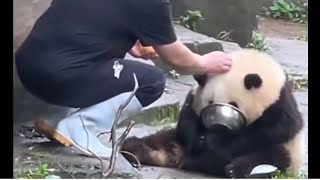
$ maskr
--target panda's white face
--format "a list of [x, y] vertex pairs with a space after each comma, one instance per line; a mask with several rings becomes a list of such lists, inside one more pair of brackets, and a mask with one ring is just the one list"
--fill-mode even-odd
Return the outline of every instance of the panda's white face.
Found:
[[247, 124], [250, 124], [260, 117], [267, 108], [278, 100], [282, 89], [285, 83], [286, 79], [285, 75], [280, 65], [274, 61], [271, 57], [266, 54], [252, 50], [242, 50], [232, 54], [234, 58], [231, 70], [227, 73], [216, 75], [207, 76], [205, 83], [196, 90], [193, 107], [199, 116], [201, 111], [201, 110], [208, 105], [212, 103], [228, 103], [237, 107], [243, 112], [247, 119]]

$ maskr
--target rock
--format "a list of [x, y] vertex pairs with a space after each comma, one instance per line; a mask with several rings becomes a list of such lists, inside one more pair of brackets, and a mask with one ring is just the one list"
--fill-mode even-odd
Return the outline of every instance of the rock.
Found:
[[200, 10], [204, 20], [200, 21], [196, 26], [197, 32], [213, 37], [217, 37], [220, 32], [224, 31], [229, 32], [231, 31], [230, 37], [234, 42], [239, 43], [241, 47], [246, 46], [251, 39], [252, 32], [257, 26], [257, 19], [256, 17], [261, 7], [258, 1], [246, 0], [223, 0], [225, 1], [217, 0], [203, 0], [199, 1], [193, 0], [172, 0], [171, 3], [172, 5], [173, 15], [177, 20], [179, 16], [184, 16], [187, 10]]
[[271, 50], [271, 54], [284, 68], [292, 70], [299, 74], [303, 74], [304, 75], [308, 74], [308, 42], [301, 41], [297, 40], [290, 40], [274, 38], [266, 38], [267, 43]]
[[192, 51], [197, 53], [200, 54], [205, 54], [215, 50], [218, 51], [219, 49], [219, 51], [223, 50], [223, 48], [220, 42], [214, 38], [195, 32], [178, 25], [175, 25], [175, 31], [177, 35], [177, 38], [189, 47]]
[[183, 75], [176, 79], [167, 79], [167, 93], [173, 94], [177, 97], [180, 104], [180, 106], [182, 106], [185, 100], [186, 96], [191, 89], [197, 86], [197, 84], [192, 75]]
[[230, 53], [234, 51], [240, 50], [242, 49], [239, 45], [239, 44], [232, 42], [224, 41], [220, 41], [223, 47], [224, 52]]

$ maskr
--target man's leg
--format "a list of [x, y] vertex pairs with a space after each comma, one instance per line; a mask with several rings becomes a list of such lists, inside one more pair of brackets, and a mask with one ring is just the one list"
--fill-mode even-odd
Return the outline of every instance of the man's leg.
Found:
[[[107, 148], [97, 139], [97, 134], [101, 132], [110, 131], [117, 111], [120, 105], [124, 103], [129, 97], [134, 87], [134, 80], [133, 73], [135, 73], [137, 78], [139, 87], [135, 95], [124, 110], [121, 118], [119, 122], [139, 112], [144, 107], [148, 106], [159, 98], [164, 91], [165, 85], [165, 78], [161, 70], [156, 67], [133, 61], [121, 60], [114, 60], [105, 64], [102, 70], [97, 69], [98, 77], [93, 77], [97, 79], [96, 83], [87, 83], [87, 85], [92, 86], [92, 92], [88, 92], [106, 99], [98, 103], [81, 108], [64, 119], [60, 121], [56, 129], [51, 128], [44, 122], [38, 121], [37, 130], [57, 140], [65, 145], [74, 145], [83, 152], [90, 155], [90, 151], [102, 157], [109, 157], [112, 150]], [[115, 73], [113, 67], [114, 63], [123, 66], [119, 78], [115, 77]], [[79, 100], [72, 102], [79, 102], [80, 106], [86, 103]]]

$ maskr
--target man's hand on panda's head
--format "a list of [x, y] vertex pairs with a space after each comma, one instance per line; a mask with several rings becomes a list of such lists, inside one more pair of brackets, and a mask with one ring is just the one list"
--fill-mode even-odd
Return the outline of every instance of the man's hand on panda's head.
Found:
[[230, 69], [232, 65], [232, 57], [228, 54], [224, 52], [220, 51], [213, 51], [202, 56], [203, 60], [203, 67], [207, 68], [206, 69], [206, 73], [212, 74], [223, 73], [228, 72]]

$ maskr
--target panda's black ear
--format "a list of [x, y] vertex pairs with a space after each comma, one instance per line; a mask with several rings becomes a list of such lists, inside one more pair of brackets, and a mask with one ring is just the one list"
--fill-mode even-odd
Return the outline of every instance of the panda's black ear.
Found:
[[247, 89], [249, 90], [253, 88], [259, 88], [262, 84], [263, 82], [261, 78], [258, 74], [247, 74], [244, 79], [244, 84], [246, 88]]
[[207, 74], [203, 74], [199, 75], [194, 74], [193, 76], [195, 80], [196, 80], [199, 85], [199, 86], [203, 87], [206, 83], [208, 77]]

